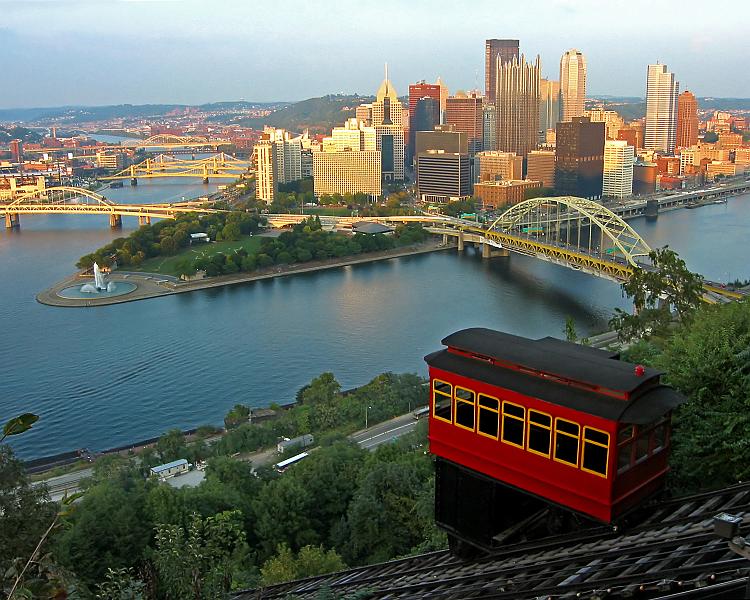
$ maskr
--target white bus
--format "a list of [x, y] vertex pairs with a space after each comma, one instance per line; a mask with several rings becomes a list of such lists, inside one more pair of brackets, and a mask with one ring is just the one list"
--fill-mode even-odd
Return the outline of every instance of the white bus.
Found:
[[294, 456], [284, 460], [274, 465], [274, 469], [280, 473], [284, 472], [287, 468], [299, 462], [305, 458], [309, 455], [306, 451], [302, 453]]

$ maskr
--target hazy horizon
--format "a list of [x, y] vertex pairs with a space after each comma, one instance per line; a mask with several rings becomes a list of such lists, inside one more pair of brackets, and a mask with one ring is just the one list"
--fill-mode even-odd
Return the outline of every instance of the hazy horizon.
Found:
[[383, 64], [388, 61], [390, 77], [399, 95], [407, 94], [408, 84], [423, 79], [434, 82], [439, 74], [451, 90], [484, 88], [484, 40], [488, 38], [517, 38], [526, 57], [541, 56], [544, 77], [558, 78], [560, 55], [572, 46], [584, 52], [588, 65], [587, 95], [644, 97], [647, 64], [665, 62], [680, 82], [680, 90], [691, 89], [696, 95], [723, 98], [750, 98], [750, 79], [739, 47], [750, 10], [746, 4], [719, 0], [701, 14], [686, 9], [684, 2], [613, 1], [605, 4], [591, 0], [559, 0], [518, 3], [478, 0], [468, 8], [446, 0], [416, 0], [405, 6], [393, 0], [358, 6], [341, 0], [313, 3], [291, 0], [270, 6], [234, 0], [216, 0], [209, 5], [196, 0], [0, 0], [0, 54], [3, 58], [6, 85], [0, 100], [0, 108], [16, 109], [131, 104], [200, 104], [225, 101], [290, 102], [337, 93], [373, 95], [383, 77]]

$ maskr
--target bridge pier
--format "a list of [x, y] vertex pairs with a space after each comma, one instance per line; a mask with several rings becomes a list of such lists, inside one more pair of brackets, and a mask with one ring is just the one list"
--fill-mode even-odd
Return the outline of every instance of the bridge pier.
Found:
[[646, 203], [645, 212], [645, 216], [648, 218], [653, 219], [658, 217], [659, 207], [659, 203], [657, 199], [648, 199]]
[[6, 229], [19, 228], [20, 226], [20, 213], [13, 213], [5, 212], [5, 225]]
[[110, 228], [115, 229], [122, 228], [122, 219], [121, 215], [113, 214], [109, 214], [109, 222]]
[[464, 250], [464, 235], [463, 231], [460, 231], [457, 238], [458, 242], [457, 244], [457, 248], [458, 252], [463, 252]]
[[139, 216], [138, 219], [139, 226], [148, 225], [152, 224], [151, 223], [151, 217], [149, 216]]
[[131, 180], [130, 185], [132, 186], [136, 186], [138, 185], [138, 181], [136, 177], [132, 177]]
[[509, 257], [509, 250], [502, 248], [496, 248], [485, 242], [486, 243], [482, 243], [482, 259], [489, 259], [497, 257]]
[[204, 177], [202, 180], [203, 185], [204, 184], [208, 184], [209, 183], [209, 179], [208, 177]]

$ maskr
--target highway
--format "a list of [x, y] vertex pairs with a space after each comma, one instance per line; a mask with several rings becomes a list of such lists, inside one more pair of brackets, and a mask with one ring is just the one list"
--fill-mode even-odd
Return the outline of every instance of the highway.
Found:
[[[373, 451], [382, 444], [389, 443], [414, 430], [418, 421], [413, 417], [412, 413], [408, 413], [359, 431], [350, 435], [349, 439], [357, 443], [361, 448]], [[47, 484], [50, 500], [59, 501], [66, 495], [70, 495], [78, 491], [80, 482], [93, 474], [93, 469], [89, 467], [68, 474], [52, 477], [36, 483], [33, 485]], [[265, 450], [248, 455], [241, 460], [253, 463], [253, 467], [269, 466], [279, 461], [279, 454], [274, 450]], [[205, 476], [205, 472], [194, 470], [182, 476], [171, 478], [167, 480], [170, 485], [177, 488], [188, 486], [193, 487], [199, 485]]]

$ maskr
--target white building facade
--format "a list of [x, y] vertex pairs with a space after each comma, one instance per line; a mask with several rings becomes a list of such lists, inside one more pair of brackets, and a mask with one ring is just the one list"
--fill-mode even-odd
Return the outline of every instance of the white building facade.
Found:
[[604, 153], [603, 182], [603, 197], [624, 198], [632, 195], [633, 183], [633, 170], [635, 158], [634, 148], [625, 141], [617, 140], [609, 140], [605, 142]]
[[644, 149], [653, 150], [668, 154], [674, 154], [676, 143], [677, 106], [679, 93], [679, 84], [675, 79], [675, 75], [667, 71], [667, 66], [660, 64], [648, 65], [646, 97], [646, 115], [644, 135]]

